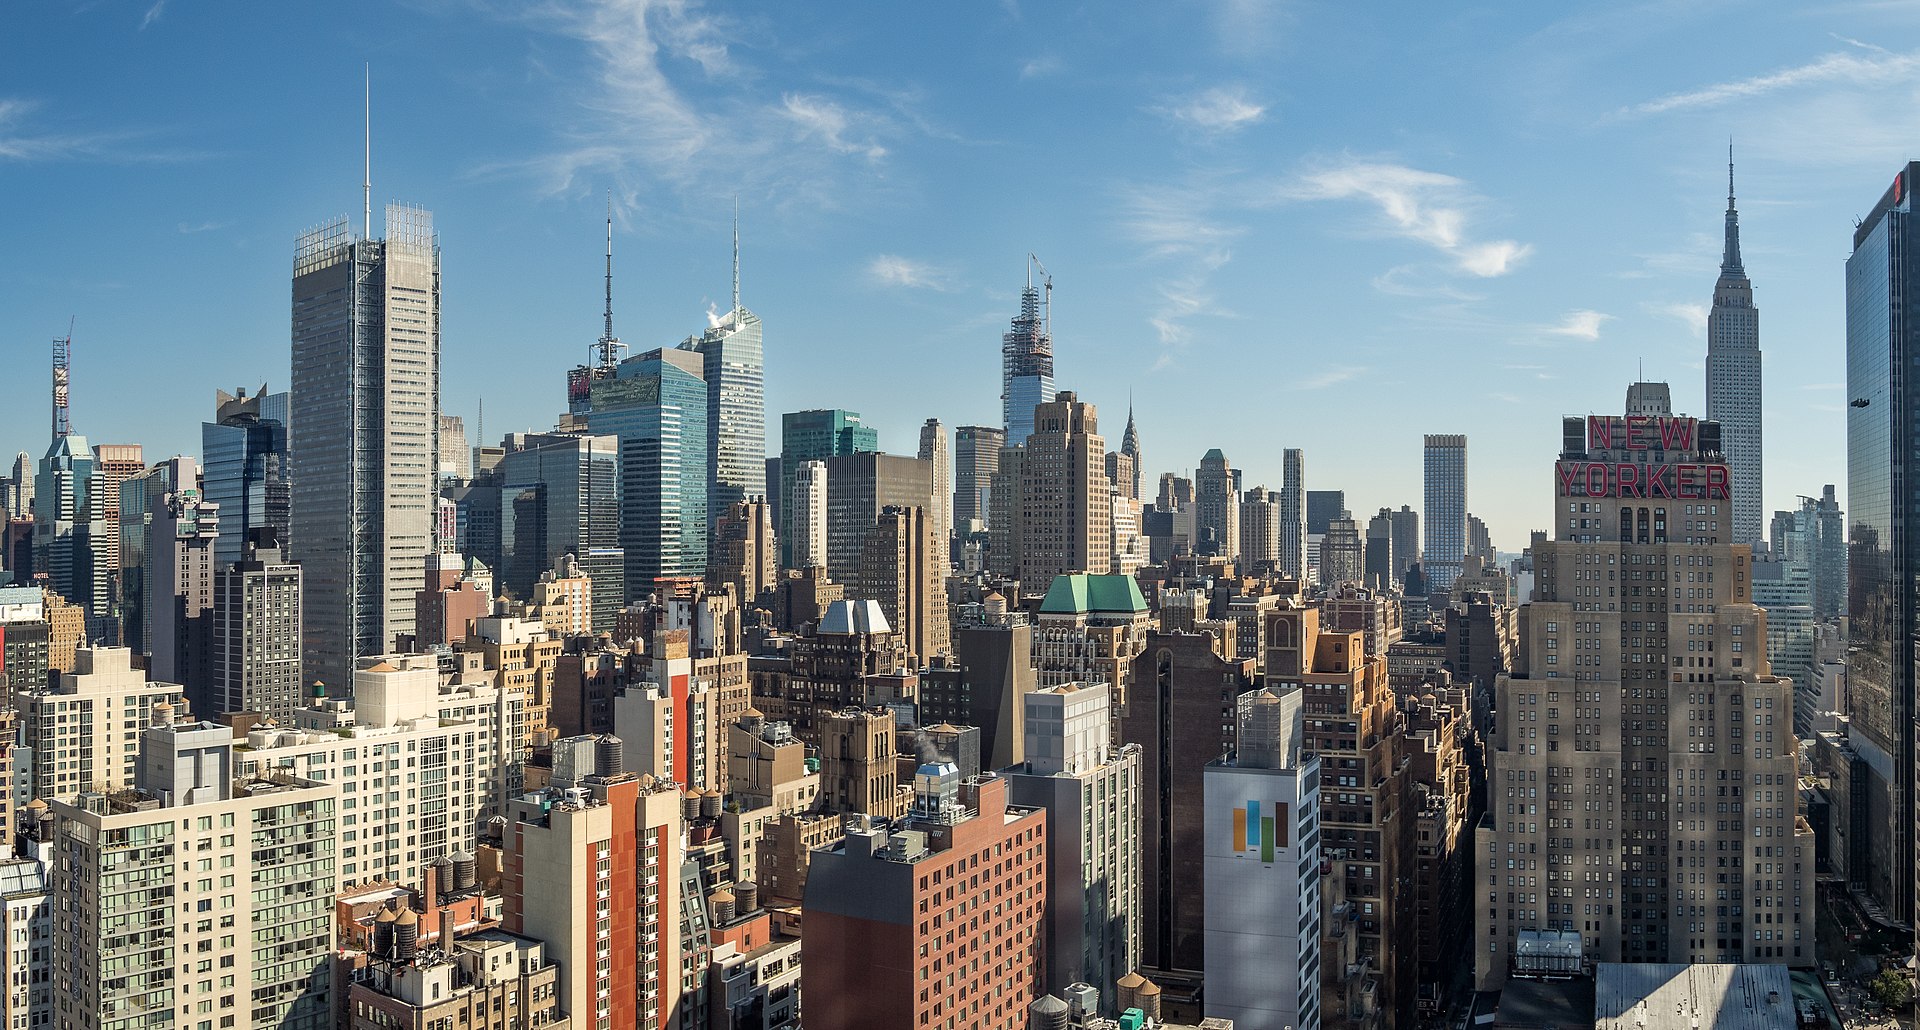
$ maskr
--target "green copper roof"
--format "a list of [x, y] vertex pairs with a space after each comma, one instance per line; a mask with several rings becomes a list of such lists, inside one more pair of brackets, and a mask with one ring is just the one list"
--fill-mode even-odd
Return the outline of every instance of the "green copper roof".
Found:
[[1089, 612], [1145, 612], [1147, 605], [1136, 581], [1131, 576], [1074, 574], [1056, 576], [1041, 606], [1041, 613], [1066, 614]]

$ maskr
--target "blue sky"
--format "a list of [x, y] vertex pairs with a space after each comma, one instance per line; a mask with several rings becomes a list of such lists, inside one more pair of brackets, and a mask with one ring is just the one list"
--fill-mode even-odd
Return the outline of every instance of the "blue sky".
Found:
[[549, 426], [564, 404], [564, 374], [599, 334], [604, 194], [611, 187], [617, 210], [616, 329], [636, 349], [678, 342], [729, 301], [729, 209], [740, 197], [746, 301], [766, 322], [769, 413], [835, 405], [864, 412], [889, 450], [912, 452], [920, 420], [997, 424], [998, 345], [1033, 251], [1053, 274], [1058, 384], [1100, 405], [1104, 432], [1116, 444], [1131, 393], [1152, 471], [1188, 469], [1217, 445], [1255, 482], [1278, 488], [1282, 447], [1305, 446], [1311, 488], [1346, 488], [1353, 511], [1420, 503], [1420, 434], [1470, 435], [1470, 504], [1509, 550], [1547, 522], [1559, 414], [1616, 411], [1636, 370], [1673, 383], [1677, 407], [1703, 413], [1703, 320], [1719, 259], [1727, 138], [1737, 140], [1744, 256], [1762, 312], [1769, 510], [1844, 474], [1843, 268], [1852, 229], [1920, 139], [1920, 6], [1913, 3], [1382, 4], [1306, 3], [701, 4], [625, 0], [283, 4], [97, 0], [11, 4], [0, 16], [0, 180], [8, 257], [0, 266], [0, 449], [41, 454], [47, 442], [47, 344], [76, 315], [74, 422], [94, 442], [142, 442], [152, 459], [195, 450], [216, 389], [287, 382], [291, 245], [298, 231], [360, 207], [362, 62], [373, 66], [375, 195], [432, 209], [443, 244], [443, 408], [473, 421], [484, 397], [487, 434]]

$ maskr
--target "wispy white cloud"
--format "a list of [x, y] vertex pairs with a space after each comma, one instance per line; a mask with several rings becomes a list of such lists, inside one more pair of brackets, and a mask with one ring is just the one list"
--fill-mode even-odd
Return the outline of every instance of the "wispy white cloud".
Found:
[[879, 160], [887, 155], [886, 148], [870, 141], [848, 139], [852, 126], [848, 112], [842, 105], [821, 97], [802, 94], [786, 94], [782, 101], [785, 114], [797, 126], [804, 137], [817, 137], [836, 153], [861, 154], [871, 160]]
[[1364, 366], [1350, 366], [1345, 365], [1330, 367], [1296, 382], [1291, 387], [1296, 390], [1319, 390], [1356, 379], [1367, 372], [1368, 368]]
[[1881, 86], [1910, 81], [1920, 74], [1920, 52], [1894, 53], [1854, 40], [1846, 41], [1867, 53], [1834, 52], [1808, 63], [1752, 77], [1704, 86], [1670, 94], [1623, 109], [1621, 115], [1642, 116], [1711, 107], [1805, 87], [1828, 84], [1844, 84], [1860, 86]]
[[1375, 290], [1390, 295], [1415, 298], [1436, 299], [1460, 302], [1473, 302], [1485, 299], [1485, 295], [1468, 292], [1446, 282], [1429, 281], [1428, 269], [1412, 265], [1401, 265], [1375, 276], [1371, 283]]
[[1274, 42], [1287, 5], [1286, 0], [1209, 0], [1207, 5], [1223, 51], [1236, 56], [1262, 52]]
[[1133, 185], [1120, 190], [1119, 226], [1128, 239], [1142, 248], [1142, 258], [1168, 265], [1167, 273], [1158, 283], [1146, 318], [1163, 348], [1153, 367], [1158, 370], [1169, 366], [1194, 342], [1192, 319], [1208, 315], [1222, 315], [1210, 286], [1212, 274], [1231, 260], [1231, 242], [1245, 231], [1243, 226], [1227, 221], [1221, 208], [1230, 206], [1231, 187], [1214, 180], [1200, 180], [1181, 185]]
[[481, 11], [578, 44], [585, 52], [572, 109], [561, 108], [551, 146], [544, 153], [475, 170], [482, 175], [526, 175], [548, 194], [582, 191], [586, 181], [616, 183], [616, 201], [631, 208], [643, 188], [658, 185], [704, 198], [718, 191], [740, 189], [778, 196], [781, 203], [828, 207], [850, 185], [849, 162], [871, 167], [889, 155], [889, 141], [913, 132], [911, 119], [903, 121], [893, 103], [867, 104], [841, 90], [783, 88], [760, 69], [748, 66], [734, 42], [751, 32], [730, 9], [709, 7], [701, 0], [587, 0], [518, 6], [485, 0], [464, 0]]
[[1056, 55], [1041, 55], [1022, 62], [1019, 75], [1021, 79], [1026, 80], [1047, 77], [1058, 73], [1064, 70], [1064, 62]]
[[1570, 312], [1557, 324], [1545, 328], [1545, 333], [1588, 341], [1598, 340], [1601, 334], [1601, 325], [1614, 316], [1592, 310], [1583, 309]]
[[884, 286], [948, 291], [953, 288], [951, 274], [945, 270], [924, 262], [892, 254], [881, 254], [872, 259], [866, 269], [869, 280]]
[[147, 9], [138, 29], [143, 31], [160, 18], [167, 4], [167, 0], [157, 0]]
[[1175, 122], [1212, 134], [1231, 134], [1264, 120], [1267, 108], [1250, 97], [1245, 89], [1240, 87], [1216, 87], [1193, 95], [1165, 102], [1153, 108], [1155, 112]]
[[150, 130], [107, 132], [41, 132], [30, 124], [42, 105], [34, 99], [0, 97], [0, 162], [83, 161], [132, 163], [160, 163], [198, 160], [209, 155], [195, 151], [151, 146], [148, 142], [153, 134]]
[[1514, 270], [1532, 251], [1531, 245], [1512, 240], [1475, 241], [1469, 234], [1469, 209], [1477, 200], [1463, 180], [1444, 174], [1387, 163], [1349, 162], [1304, 174], [1281, 188], [1281, 197], [1299, 200], [1363, 199], [1376, 206], [1387, 232], [1426, 244], [1449, 256], [1458, 269], [1482, 278], [1498, 277]]
[[192, 223], [182, 222], [178, 224], [177, 231], [182, 234], [197, 234], [216, 231], [226, 228], [231, 223], [207, 221], [199, 223]]
[[1678, 321], [1687, 326], [1690, 336], [1697, 339], [1704, 339], [1708, 320], [1709, 308], [1707, 304], [1695, 302], [1673, 302], [1646, 305], [1646, 310], [1658, 316]]

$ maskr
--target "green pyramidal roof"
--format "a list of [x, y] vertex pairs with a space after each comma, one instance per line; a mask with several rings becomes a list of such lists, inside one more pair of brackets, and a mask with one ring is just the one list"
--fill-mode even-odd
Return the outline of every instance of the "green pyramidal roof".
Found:
[[1135, 579], [1131, 576], [1074, 574], [1056, 576], [1041, 606], [1042, 614], [1070, 614], [1088, 612], [1145, 612], [1147, 605]]

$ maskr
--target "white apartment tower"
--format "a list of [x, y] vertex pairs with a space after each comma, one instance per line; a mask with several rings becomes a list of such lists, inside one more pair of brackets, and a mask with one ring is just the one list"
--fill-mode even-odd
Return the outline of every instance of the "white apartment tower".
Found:
[[1010, 803], [1046, 809], [1049, 831], [1046, 870], [1049, 903], [1045, 923], [1048, 984], [1086, 983], [1095, 986], [1103, 999], [1117, 996], [1116, 983], [1140, 966], [1141, 749], [1136, 744], [1116, 745], [1111, 741], [1108, 684], [1077, 682], [1042, 688], [1024, 696], [1026, 764], [1008, 771]]
[[133, 790], [88, 793], [51, 805], [56, 820], [54, 902], [67, 926], [53, 949], [59, 984], [55, 1018], [61, 1030], [119, 1030], [163, 1026], [208, 1030], [232, 1026], [320, 1030], [331, 1026], [337, 786], [291, 774], [235, 778], [232, 730], [213, 723], [171, 723], [163, 710], [141, 734], [141, 767]]
[[789, 524], [791, 528], [793, 567], [803, 569], [827, 565], [827, 469], [824, 461], [807, 461], [800, 464], [794, 475], [793, 493], [789, 500]]

